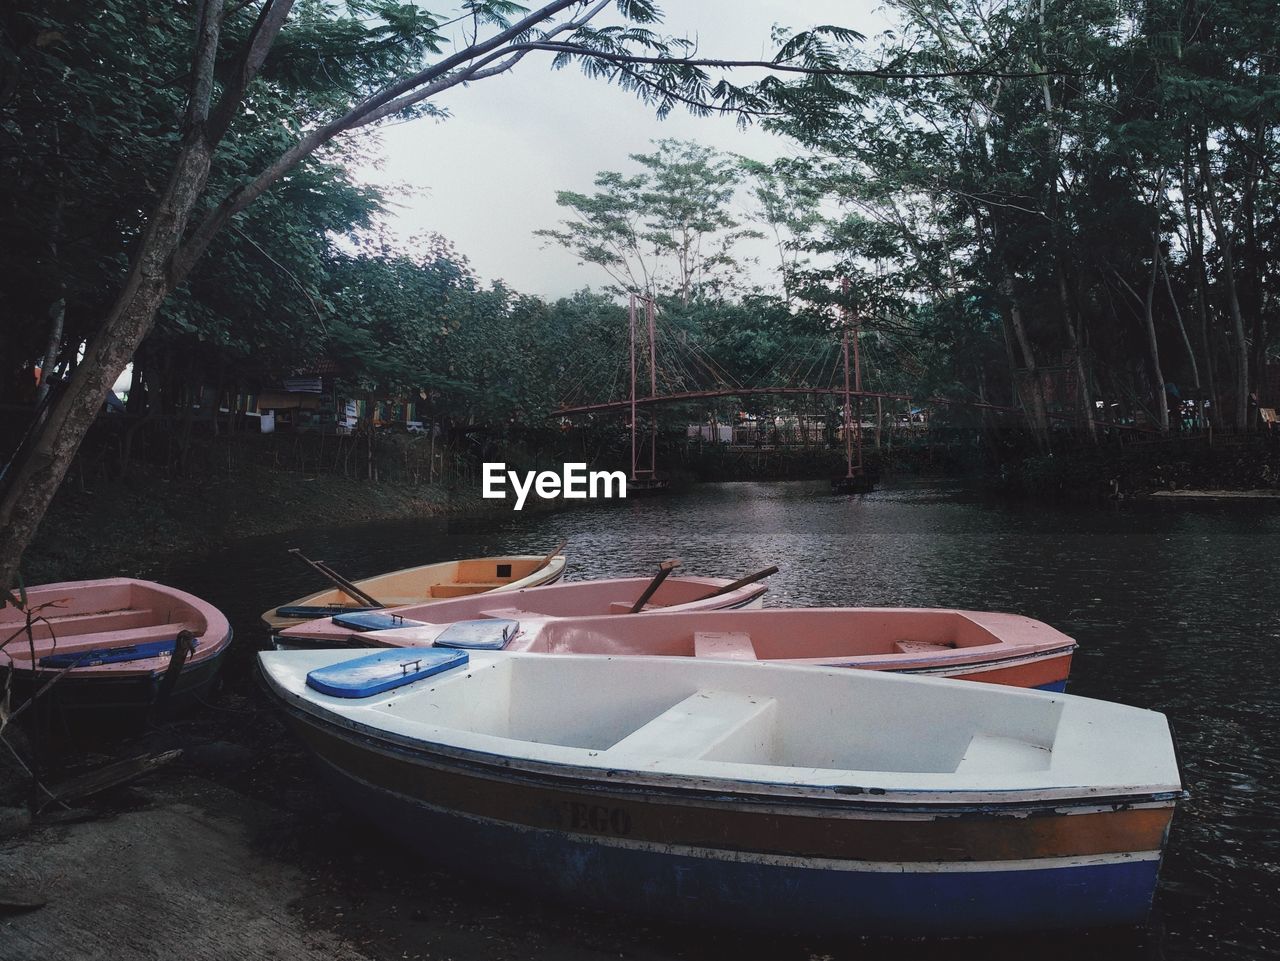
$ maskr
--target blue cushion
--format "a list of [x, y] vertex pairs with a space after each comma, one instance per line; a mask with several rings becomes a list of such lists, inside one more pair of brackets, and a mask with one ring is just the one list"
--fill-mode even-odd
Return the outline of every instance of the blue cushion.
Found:
[[339, 614], [375, 610], [377, 608], [334, 604], [328, 605], [286, 605], [276, 609], [276, 615], [283, 618], [302, 619], [311, 619], [327, 617]]
[[360, 631], [376, 631], [406, 627], [413, 627], [422, 626], [425, 622], [406, 618], [399, 615], [377, 611], [358, 612], [335, 615], [332, 619], [335, 624]]
[[39, 658], [38, 666], [56, 668], [81, 667], [149, 659], [173, 654], [177, 638], [169, 640], [163, 640], [132, 645], [47, 655]]
[[487, 619], [465, 620], [452, 623], [437, 637], [434, 643], [436, 647], [480, 650], [500, 650], [518, 633], [520, 625], [516, 620], [500, 618], [485, 618]]
[[380, 651], [313, 670], [307, 674], [307, 685], [322, 693], [341, 698], [366, 698], [466, 664], [469, 658], [466, 652], [428, 648], [394, 648]]

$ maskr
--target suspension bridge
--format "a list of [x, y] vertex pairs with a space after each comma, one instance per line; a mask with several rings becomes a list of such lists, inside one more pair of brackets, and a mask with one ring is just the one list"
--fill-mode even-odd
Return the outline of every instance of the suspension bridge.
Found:
[[[886, 405], [892, 415], [900, 404], [909, 415], [914, 405], [962, 407], [985, 414], [1023, 416], [1023, 409], [987, 403], [977, 399], [922, 396], [891, 390], [867, 389], [863, 382], [865, 351], [872, 348], [872, 370], [920, 368], [918, 361], [884, 338], [864, 338], [859, 315], [847, 309], [830, 329], [789, 338], [770, 360], [745, 373], [734, 361], [716, 359], [717, 349], [733, 351], [732, 331], [704, 346], [688, 332], [666, 321], [651, 299], [632, 294], [630, 298], [626, 350], [598, 353], [576, 373], [554, 415], [563, 418], [619, 413], [628, 414], [631, 437], [631, 481], [636, 489], [663, 487], [656, 463], [657, 407], [769, 396], [800, 400], [828, 396], [840, 399], [846, 466], [845, 477], [832, 479], [835, 486], [856, 489], [869, 487], [862, 454], [863, 403], [875, 404], [874, 430], [882, 428]], [[892, 356], [873, 356], [879, 350]]]

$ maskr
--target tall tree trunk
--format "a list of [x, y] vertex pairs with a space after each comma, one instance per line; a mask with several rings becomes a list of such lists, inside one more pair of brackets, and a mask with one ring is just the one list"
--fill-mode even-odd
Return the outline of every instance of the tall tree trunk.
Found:
[[1056, 271], [1063, 325], [1067, 334], [1078, 383], [1077, 395], [1091, 442], [1096, 443], [1098, 438], [1095, 420], [1095, 411], [1082, 349], [1077, 329], [1078, 318], [1072, 308], [1068, 292], [1066, 279], [1059, 253]]
[[[1058, 183], [1061, 166], [1060, 153], [1062, 134], [1054, 108], [1049, 74], [1042, 66], [1048, 59], [1042, 55], [1037, 69], [1041, 69], [1041, 92], [1046, 121], [1053, 132], [1054, 144], [1048, 179], [1049, 215], [1055, 272], [1060, 304], [1062, 322], [1073, 357], [1077, 381], [1077, 400], [1091, 440], [1096, 444], [1097, 436], [1092, 399], [1072, 307], [1068, 293], [1066, 274], [1065, 244], [1062, 233], [1061, 212]], [[1041, 42], [1047, 34], [1047, 17], [1046, 0], [1040, 0], [1038, 11]]]
[[1252, 356], [1251, 361], [1252, 381], [1259, 393], [1259, 405], [1267, 401], [1260, 395], [1266, 382], [1265, 376], [1267, 337], [1266, 313], [1263, 308], [1264, 298], [1264, 265], [1267, 259], [1260, 248], [1257, 233], [1257, 199], [1261, 181], [1270, 171], [1263, 168], [1267, 153], [1266, 136], [1267, 128], [1265, 122], [1260, 118], [1254, 129], [1254, 142], [1249, 149], [1248, 180], [1242, 199], [1242, 218], [1244, 222], [1245, 248], [1241, 260], [1247, 283], [1249, 308], [1252, 312]]
[[1144, 317], [1155, 397], [1156, 411], [1161, 433], [1168, 434], [1170, 425], [1169, 420], [1167, 390], [1163, 373], [1154, 321], [1154, 296], [1161, 258], [1160, 237], [1157, 231], [1153, 251], [1153, 261], [1144, 301]]
[[1249, 352], [1237, 287], [1234, 262], [1234, 245], [1231, 225], [1227, 223], [1215, 194], [1215, 187], [1207, 143], [1207, 134], [1203, 134], [1199, 144], [1199, 160], [1202, 180], [1207, 199], [1209, 216], [1217, 238], [1223, 264], [1223, 282], [1235, 340], [1235, 390], [1234, 423], [1237, 430], [1246, 431], [1249, 426], [1248, 408], [1249, 394]]
[[1158, 250], [1160, 269], [1163, 276], [1165, 287], [1175, 318], [1191, 372], [1194, 386], [1198, 392], [1201, 385], [1199, 369], [1196, 356], [1184, 322], [1182, 314], [1172, 287], [1167, 265], [1167, 259]]
[[[1189, 265], [1192, 275], [1196, 311], [1204, 363], [1204, 373], [1209, 402], [1209, 419], [1211, 424], [1220, 424], [1219, 401], [1216, 389], [1214, 354], [1211, 347], [1206, 289], [1207, 282], [1204, 260], [1203, 210], [1200, 187], [1194, 178], [1190, 142], [1188, 138], [1183, 160], [1182, 199], [1188, 234], [1189, 254]], [[1196, 198], [1194, 217], [1192, 210], [1192, 195]]]
[[1002, 291], [1006, 297], [1009, 321], [1021, 354], [1024, 369], [1030, 385], [1029, 390], [1030, 411], [1038, 442], [1046, 446], [1048, 442], [1048, 418], [1033, 347], [1028, 335], [1012, 279], [1006, 269], [1002, 281]]

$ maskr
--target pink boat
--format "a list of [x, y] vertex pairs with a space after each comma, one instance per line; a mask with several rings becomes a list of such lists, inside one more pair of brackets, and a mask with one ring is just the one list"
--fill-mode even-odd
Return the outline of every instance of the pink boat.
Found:
[[[494, 594], [484, 594], [380, 610], [359, 615], [342, 615], [308, 621], [278, 632], [273, 639], [277, 647], [333, 647], [354, 644], [369, 646], [371, 626], [390, 626], [391, 619], [412, 627], [412, 622], [442, 624], [491, 616], [505, 617], [514, 609], [526, 618], [567, 617], [628, 614], [652, 579], [641, 577], [571, 582]], [[723, 578], [675, 575], [665, 578], [643, 608], [644, 612], [671, 612], [718, 611], [761, 607], [766, 585], [756, 582], [719, 594], [733, 582]]]
[[222, 656], [233, 636], [227, 618], [210, 604], [186, 592], [153, 582], [122, 578], [47, 584], [27, 589], [27, 608], [35, 616], [28, 638], [25, 612], [8, 605], [0, 610], [0, 669], [12, 669], [15, 708], [55, 677], [64, 674], [39, 700], [39, 709], [53, 711], [63, 718], [91, 717], [96, 724], [143, 720], [155, 705], [172, 714], [196, 701], [214, 682]]
[[667, 613], [652, 616], [555, 618], [514, 608], [483, 611], [481, 619], [400, 627], [362, 634], [359, 640], [366, 646], [412, 647], [428, 645], [557, 654], [655, 655], [770, 662], [804, 666], [843, 667], [972, 680], [1041, 690], [1064, 691], [1076, 641], [1043, 623], [1020, 615], [939, 609], [877, 608], [785, 609]]

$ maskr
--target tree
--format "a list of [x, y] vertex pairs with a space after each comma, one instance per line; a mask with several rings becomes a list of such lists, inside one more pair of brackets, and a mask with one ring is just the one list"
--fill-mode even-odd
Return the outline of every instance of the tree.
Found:
[[804, 244], [823, 222], [819, 207], [823, 195], [808, 175], [808, 165], [789, 158], [770, 165], [745, 158], [740, 159], [750, 193], [758, 205], [757, 220], [768, 227], [778, 254], [780, 284], [787, 302], [792, 301], [797, 272], [805, 265], [800, 254]]
[[574, 214], [560, 229], [539, 230], [535, 235], [553, 240], [574, 251], [584, 262], [599, 265], [624, 290], [641, 292], [651, 297], [670, 290], [685, 307], [696, 295], [720, 293], [733, 283], [739, 266], [733, 250], [740, 240], [764, 236], [754, 229], [743, 227], [731, 213], [731, 206], [743, 177], [743, 168], [735, 158], [699, 144], [665, 139], [657, 142], [654, 153], [630, 155], [645, 170], [631, 177], [605, 170], [594, 179], [598, 192], [590, 196], [565, 190], [557, 193], [557, 203]]

